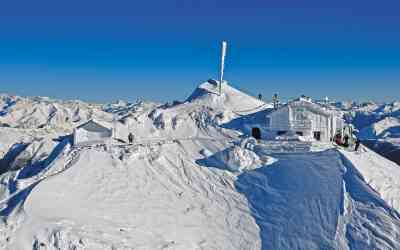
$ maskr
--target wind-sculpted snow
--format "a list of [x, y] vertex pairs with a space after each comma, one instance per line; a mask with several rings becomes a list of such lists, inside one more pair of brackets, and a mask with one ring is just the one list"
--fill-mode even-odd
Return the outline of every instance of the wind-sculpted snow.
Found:
[[351, 164], [356, 167], [358, 171], [365, 181], [370, 186], [391, 206], [400, 212], [400, 166], [395, 163], [390, 161], [368, 149], [364, 148], [361, 152], [355, 153], [354, 152], [342, 151], [342, 153]]
[[187, 102], [195, 103], [199, 104], [219, 110], [223, 109], [227, 109], [232, 112], [242, 115], [253, 113], [260, 110], [273, 107], [272, 105], [242, 92], [234, 88], [225, 82], [222, 85], [222, 93], [219, 97], [218, 86], [217, 82], [213, 81], [209, 81], [200, 85], [192, 94], [187, 100]]
[[261, 230], [260, 234], [262, 241], [262, 249], [341, 249], [340, 243], [336, 240], [343, 193], [342, 187], [344, 170], [335, 152], [329, 152], [300, 155], [274, 155], [279, 160], [272, 165], [242, 174], [235, 183], [238, 190], [248, 198], [252, 212]]
[[[364, 167], [363, 165], [355, 164], [349, 159], [348, 156], [342, 156], [343, 162], [347, 170], [344, 176], [345, 183], [344, 212], [343, 222], [345, 223], [344, 228], [347, 241], [350, 249], [360, 250], [367, 249], [400, 249], [400, 219], [399, 214], [389, 205], [388, 201], [394, 202], [386, 195], [382, 195], [373, 188], [377, 186], [368, 182], [361, 173], [357, 167]], [[393, 182], [397, 187], [393, 187], [397, 189], [398, 185]]]
[[[0, 97], [0, 156], [6, 172], [0, 176], [0, 248], [7, 250], [34, 250], [171, 249], [255, 249], [400, 249], [400, 221], [398, 213], [400, 201], [399, 166], [361, 147], [361, 153], [338, 150], [331, 144], [291, 141], [258, 141], [248, 138], [249, 129], [255, 126], [262, 129], [270, 105], [223, 83], [221, 96], [215, 83], [210, 81], [200, 85], [186, 101], [163, 105], [149, 102], [130, 103], [121, 101], [112, 104], [96, 105], [77, 101], [67, 102], [42, 98]], [[116, 132], [111, 144], [71, 148], [69, 135], [74, 127], [92, 117], [113, 125]], [[358, 108], [352, 103], [346, 112], [365, 112], [383, 118], [397, 113], [397, 103], [383, 107], [372, 103]], [[135, 136], [131, 144], [126, 143], [129, 132]]]
[[253, 215], [260, 229], [260, 235], [262, 242], [262, 249], [398, 249], [400, 245], [400, 222], [396, 212], [370, 188], [356, 172], [353, 166], [344, 164], [339, 153], [332, 150], [323, 152], [303, 154], [274, 155], [278, 160], [270, 166], [243, 173], [234, 184], [238, 190], [248, 198]]
[[240, 172], [253, 169], [272, 164], [275, 160], [274, 158], [266, 156], [261, 158], [261, 157], [251, 150], [235, 145], [219, 152], [213, 155], [205, 155], [206, 158], [196, 161], [199, 165], [227, 170], [234, 172]]
[[219, 174], [211, 169], [195, 166], [177, 145], [161, 146], [159, 155], [150, 159], [146, 148], [140, 148], [136, 154], [132, 152], [131, 157], [121, 161], [104, 151], [95, 149], [82, 152], [80, 159], [73, 168], [43, 182], [34, 189], [27, 199], [24, 206], [27, 217], [25, 225], [17, 234], [18, 241], [13, 245], [19, 249], [31, 249], [34, 244], [52, 249], [59, 247], [63, 249], [259, 249], [258, 229], [248, 211], [246, 199], [234, 190], [232, 177]]

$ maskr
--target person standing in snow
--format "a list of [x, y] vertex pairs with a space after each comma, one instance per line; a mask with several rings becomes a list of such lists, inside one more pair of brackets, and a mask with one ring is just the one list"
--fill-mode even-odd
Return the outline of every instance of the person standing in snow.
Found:
[[129, 144], [133, 144], [134, 138], [133, 134], [131, 133], [129, 133], [128, 138]]
[[258, 99], [261, 100], [262, 100], [262, 94], [260, 94], [262, 93], [258, 94]]
[[340, 134], [336, 134], [334, 140], [337, 145], [340, 146], [342, 145], [342, 141], [341, 136]]
[[357, 137], [355, 144], [355, 150], [357, 153], [361, 142], [360, 141]]
[[349, 145], [349, 136], [347, 135], [344, 136], [344, 141], [343, 146], [347, 148]]

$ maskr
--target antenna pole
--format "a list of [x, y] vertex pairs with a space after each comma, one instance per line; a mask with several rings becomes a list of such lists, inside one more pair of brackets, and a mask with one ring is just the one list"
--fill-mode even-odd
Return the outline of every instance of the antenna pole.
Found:
[[224, 70], [224, 65], [226, 53], [227, 43], [226, 41], [222, 41], [221, 59], [220, 68], [220, 74], [219, 91], [219, 95], [223, 94], [222, 93], [222, 86]]

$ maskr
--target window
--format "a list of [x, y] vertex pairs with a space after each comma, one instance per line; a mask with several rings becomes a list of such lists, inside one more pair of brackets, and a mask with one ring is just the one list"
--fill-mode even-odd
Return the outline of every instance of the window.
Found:
[[302, 108], [299, 108], [295, 109], [295, 120], [299, 121], [303, 121], [308, 119], [307, 114], [307, 113], [306, 109]]
[[278, 131], [277, 134], [279, 136], [283, 135], [287, 133], [287, 131]]
[[296, 135], [303, 136], [303, 132], [301, 131], [296, 131]]
[[318, 141], [322, 140], [321, 139], [321, 132], [319, 131], [314, 131], [313, 136], [314, 134], [314, 139], [316, 139]]

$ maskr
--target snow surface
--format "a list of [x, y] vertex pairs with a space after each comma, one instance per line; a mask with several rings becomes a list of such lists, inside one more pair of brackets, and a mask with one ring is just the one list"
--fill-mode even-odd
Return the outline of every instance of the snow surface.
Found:
[[[75, 247], [79, 249], [205, 249], [255, 249], [259, 248], [258, 230], [248, 211], [246, 199], [235, 192], [230, 184], [232, 178], [215, 175], [211, 170], [194, 166], [184, 158], [177, 159], [171, 156], [182, 150], [174, 147], [163, 149], [163, 155], [157, 160], [151, 160], [146, 157], [133, 158], [122, 162], [103, 151], [91, 150], [82, 152], [79, 160], [74, 167], [42, 183], [32, 191], [24, 205], [25, 211], [29, 216], [23, 228], [17, 232], [17, 238], [27, 240], [15, 242], [14, 248], [29, 249], [34, 241], [48, 245], [57, 242], [59, 247], [69, 249]], [[54, 241], [49, 243], [49, 238]]]
[[345, 114], [348, 122], [352, 123], [359, 132], [357, 135], [363, 142], [367, 146], [387, 158], [400, 164], [400, 112], [400, 101], [384, 104], [369, 103], [359, 106], [355, 106]]
[[366, 127], [362, 129], [359, 133], [359, 137], [364, 140], [375, 139], [397, 138], [400, 138], [400, 118], [392, 117], [387, 117]]
[[342, 154], [355, 166], [357, 166], [357, 169], [364, 178], [366, 183], [372, 187], [375, 191], [379, 193], [382, 198], [391, 206], [400, 212], [400, 167], [395, 163], [379, 155], [371, 150], [367, 148], [363, 147], [362, 152], [350, 152], [342, 150]]
[[[64, 102], [43, 98], [25, 98], [2, 95], [0, 99], [1, 122], [12, 126], [0, 128], [0, 151], [5, 172], [0, 177], [0, 248], [9, 250], [46, 249], [295, 249], [400, 249], [399, 188], [399, 166], [365, 148], [359, 153], [336, 149], [333, 145], [292, 141], [258, 141], [245, 137], [250, 124], [262, 127], [267, 112], [271, 105], [238, 90], [224, 82], [222, 96], [218, 95], [216, 83], [207, 82], [200, 85], [185, 102], [163, 105], [147, 102], [132, 104], [121, 101], [101, 106], [79, 102]], [[87, 147], [70, 147], [68, 135], [72, 128], [94, 117], [108, 123], [116, 120], [116, 141], [111, 145], [95, 145]], [[133, 144], [124, 143], [129, 133], [134, 133], [135, 139]], [[378, 112], [397, 112], [395, 104]]]

